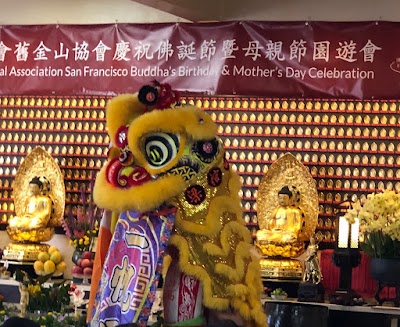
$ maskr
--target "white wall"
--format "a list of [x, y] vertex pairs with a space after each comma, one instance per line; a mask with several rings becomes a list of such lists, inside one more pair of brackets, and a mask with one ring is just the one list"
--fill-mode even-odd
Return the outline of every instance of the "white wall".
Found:
[[[180, 12], [190, 20], [207, 21], [249, 20], [274, 21], [374, 21], [380, 20], [400, 21], [400, 2], [396, 0], [306, 0], [216, 0], [137, 0], [144, 3], [152, 3], [156, 6], [166, 8], [171, 12]], [[188, 21], [177, 16], [138, 3], [132, 0], [0, 0], [0, 25], [39, 24], [99, 24], [119, 22], [124, 23], [147, 23]]]
[[[225, 20], [233, 19], [238, 20], [254, 20], [277, 21], [375, 21], [379, 20], [400, 21], [400, 2], [397, 0], [304, 0], [252, 0], [248, 1], [234, 0], [235, 3], [242, 2], [242, 6], [238, 7], [230, 3], [225, 2], [225, 6], [219, 14], [225, 16]], [[223, 11], [229, 13], [224, 15]]]
[[130, 0], [11, 0], [0, 0], [0, 25], [21, 25], [44, 24], [101, 24], [118, 22], [121, 23], [145, 23], [168, 22], [177, 22], [185, 20], [173, 15], [134, 2]]

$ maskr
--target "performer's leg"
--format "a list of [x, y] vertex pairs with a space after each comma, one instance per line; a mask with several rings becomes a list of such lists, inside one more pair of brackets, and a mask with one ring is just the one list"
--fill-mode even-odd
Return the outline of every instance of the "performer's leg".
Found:
[[193, 324], [190, 326], [202, 326], [204, 322], [202, 303], [202, 288], [199, 281], [195, 278], [187, 275], [180, 271], [178, 261], [174, 259], [171, 263], [166, 276], [164, 284], [163, 296], [164, 318], [166, 326], [179, 326], [179, 323], [184, 321], [193, 320]]
[[102, 218], [101, 223], [100, 229], [98, 237], [98, 242], [96, 248], [96, 252], [93, 267], [93, 271], [91, 281], [91, 287], [88, 306], [87, 321], [89, 322], [92, 316], [92, 310], [94, 305], [96, 293], [97, 293], [99, 282], [102, 274], [102, 270], [104, 263], [105, 258], [112, 238], [111, 226], [112, 222], [112, 216], [111, 212], [105, 212]]

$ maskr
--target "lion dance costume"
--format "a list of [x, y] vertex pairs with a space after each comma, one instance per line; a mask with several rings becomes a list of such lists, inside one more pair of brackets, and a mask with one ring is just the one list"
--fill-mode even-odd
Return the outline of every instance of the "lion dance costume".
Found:
[[164, 284], [164, 315], [167, 326], [203, 326], [197, 318], [202, 306], [211, 310], [222, 311], [230, 309], [239, 314], [247, 326], [266, 326], [267, 322], [260, 300], [262, 289], [259, 262], [251, 244], [251, 237], [243, 219], [239, 196], [240, 182], [237, 174], [231, 170], [225, 156], [222, 144], [216, 135], [217, 127], [207, 114], [195, 106], [179, 104], [179, 95], [167, 85], [155, 82], [142, 88], [138, 94], [120, 95], [110, 100], [106, 110], [107, 128], [112, 143], [107, 163], [98, 174], [94, 190], [94, 198], [98, 206], [108, 210], [102, 221], [96, 255], [89, 309], [91, 313], [90, 327], [115, 325], [134, 322], [145, 327], [154, 300], [165, 252], [171, 253], [172, 260]]

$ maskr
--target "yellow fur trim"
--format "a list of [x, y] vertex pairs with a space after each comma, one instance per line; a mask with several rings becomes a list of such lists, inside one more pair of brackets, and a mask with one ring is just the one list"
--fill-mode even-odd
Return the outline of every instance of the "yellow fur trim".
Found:
[[[230, 241], [231, 237], [239, 237], [245, 241], [238, 242], [237, 246], [233, 251], [235, 254], [235, 267], [220, 263], [216, 265], [216, 272], [220, 274], [224, 275], [234, 282], [239, 282], [244, 276], [245, 264], [244, 260], [248, 257], [251, 248], [250, 241], [250, 234], [247, 228], [241, 225], [235, 221], [232, 221], [225, 225], [221, 232], [220, 237], [221, 248], [218, 251], [216, 247], [209, 245], [207, 246], [216, 253], [219, 252], [219, 256], [227, 257], [230, 252], [232, 251]], [[210, 242], [205, 244], [211, 244]]]
[[236, 297], [232, 299], [231, 304], [231, 305], [245, 320], [249, 320], [252, 318], [251, 315], [251, 311], [249, 305], [243, 301]]
[[240, 271], [239, 273], [235, 267], [231, 267], [225, 264], [219, 263], [218, 262], [215, 266], [215, 272], [222, 275], [229, 277], [232, 282], [239, 282], [241, 278]]
[[224, 226], [224, 228], [221, 233], [221, 242], [223, 247], [228, 251], [230, 246], [229, 241], [229, 237], [233, 235], [240, 235], [244, 241], [248, 243], [247, 245], [246, 243], [246, 252], [247, 250], [246, 256], [248, 256], [248, 252], [250, 248], [251, 236], [250, 232], [247, 227], [246, 227], [242, 225], [237, 221], [232, 221], [230, 222]]
[[119, 213], [114, 211], [115, 212], [112, 212], [111, 218], [111, 222], [110, 229], [111, 233], [113, 233], [115, 229], [115, 227], [118, 221], [119, 217]]
[[236, 215], [237, 217], [237, 222], [245, 226], [247, 224], [246, 223], [242, 217], [243, 211], [242, 207], [240, 206], [241, 200], [240, 195], [239, 197], [239, 192], [242, 186], [239, 175], [234, 171], [231, 168], [229, 171], [229, 178], [228, 185], [229, 195], [232, 199], [235, 204], [231, 209]]
[[223, 256], [224, 254], [224, 252], [222, 248], [215, 244], [209, 242], [204, 244], [203, 248], [206, 253], [212, 256]]
[[172, 262], [172, 258], [169, 254], [165, 254], [163, 260], [162, 272], [161, 273], [164, 280], [165, 280], [167, 272]]
[[244, 301], [249, 292], [249, 290], [247, 286], [242, 284], [238, 284], [234, 285], [229, 285], [227, 288], [230, 294], [231, 294], [234, 296], [239, 297]]
[[194, 266], [190, 264], [189, 251], [186, 240], [182, 236], [176, 235], [172, 235], [170, 239], [170, 243], [176, 246], [179, 250], [179, 264], [182, 271], [191, 276], [197, 277], [201, 282], [203, 286], [203, 302], [205, 306], [212, 309], [221, 310], [226, 310], [229, 306], [229, 300], [222, 298], [217, 298], [213, 297], [211, 285], [211, 279], [206, 270], [202, 267], [198, 266]]
[[[216, 272], [229, 278], [233, 282], [239, 282], [244, 276], [245, 263], [244, 261], [248, 256], [249, 250], [250, 252], [251, 245], [245, 242], [239, 242], [235, 249], [233, 251], [235, 254], [235, 266], [233, 267], [225, 264], [219, 263], [216, 264], [215, 269]], [[209, 243], [204, 244], [203, 249], [210, 255], [225, 257], [227, 257], [232, 250], [230, 247], [229, 239], [222, 236], [221, 232], [221, 242], [222, 248], [215, 244]], [[239, 235], [243, 237], [242, 233], [235, 233], [230, 232], [228, 237], [232, 235]]]
[[[216, 272], [226, 276], [233, 282], [239, 282], [244, 276], [245, 263], [245, 259], [248, 257], [248, 253], [250, 245], [243, 242], [239, 242], [239, 243], [234, 250], [235, 256], [235, 268], [225, 264], [216, 264]], [[225, 250], [225, 257], [230, 253]]]
[[180, 176], [175, 176], [169, 175], [157, 180], [151, 181], [137, 187], [132, 187], [128, 189], [123, 189], [115, 187], [108, 183], [105, 176], [106, 167], [103, 167], [97, 176], [95, 183], [93, 195], [95, 202], [99, 207], [114, 211], [120, 212], [130, 210], [135, 210], [143, 212], [155, 209], [161, 205], [166, 199], [169, 199], [181, 192], [186, 188], [186, 184]]
[[121, 94], [111, 99], [108, 103], [106, 110], [106, 124], [109, 135], [112, 142], [113, 142], [116, 132], [121, 126], [125, 126], [130, 124], [134, 119], [145, 112], [145, 107], [138, 99], [137, 94]]
[[[143, 167], [150, 173], [154, 175], [162, 173], [173, 167], [180, 158], [185, 145], [185, 141], [184, 137], [187, 135], [194, 140], [205, 140], [213, 138], [217, 130], [217, 127], [210, 117], [196, 107], [189, 106], [187, 107], [179, 107], [171, 109], [161, 110], [154, 110], [137, 118], [129, 127], [128, 138], [129, 147], [138, 165]], [[144, 154], [142, 141], [146, 134], [160, 131], [167, 133], [173, 133], [181, 136], [181, 142], [180, 151], [174, 160], [167, 165], [161, 168], [154, 168], [149, 166]], [[202, 124], [198, 121], [202, 119]]]
[[228, 187], [231, 196], [237, 203], [241, 203], [241, 199], [239, 195], [239, 192], [242, 186], [239, 175], [231, 169], [230, 168], [229, 174], [230, 172], [230, 177]]
[[258, 261], [251, 261], [253, 262], [249, 263], [246, 278], [246, 283], [248, 286], [252, 294], [257, 294], [262, 286], [260, 271], [260, 265]]

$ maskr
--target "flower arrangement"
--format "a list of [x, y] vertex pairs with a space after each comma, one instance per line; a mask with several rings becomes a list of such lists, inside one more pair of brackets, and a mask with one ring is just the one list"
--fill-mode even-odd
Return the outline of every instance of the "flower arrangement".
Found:
[[35, 278], [30, 277], [24, 270], [16, 270], [15, 275], [15, 280], [18, 281], [26, 287], [29, 294], [29, 302], [27, 307], [28, 311], [35, 311], [60, 312], [62, 308], [70, 304], [70, 294], [69, 296], [70, 285], [64, 282], [58, 283], [54, 283], [46, 287], [44, 284], [53, 274], [42, 276]]
[[75, 210], [70, 207], [68, 216], [64, 218], [63, 227], [67, 236], [70, 238], [70, 244], [74, 246], [75, 249], [82, 251], [91, 251], [94, 239], [98, 234], [99, 224], [102, 214], [102, 210], [99, 210], [95, 204], [92, 197], [94, 184], [94, 178], [92, 174], [90, 186], [90, 195], [87, 199], [85, 186], [81, 188], [81, 204]]
[[361, 248], [368, 256], [376, 258], [400, 258], [400, 194], [392, 190], [385, 190], [382, 192], [369, 194], [362, 205], [359, 200], [353, 204], [351, 209], [343, 216], [351, 223], [355, 222], [355, 218], [359, 218], [361, 238]]
[[[27, 318], [36, 323], [41, 327], [69, 327], [73, 326], [78, 327], [83, 327], [87, 326], [86, 321], [86, 314], [83, 314], [78, 317], [72, 315], [55, 312], [46, 312], [48, 313], [36, 314], [29, 314]], [[17, 308], [7, 308], [4, 310], [0, 310], [0, 324], [2, 324], [11, 317], [15, 317], [19, 315]]]
[[62, 314], [55, 312], [48, 312], [47, 314], [43, 314], [36, 317], [32, 317], [32, 320], [38, 323], [42, 327], [68, 327], [72, 326], [79, 327], [86, 327], [86, 315], [82, 315], [78, 317]]

